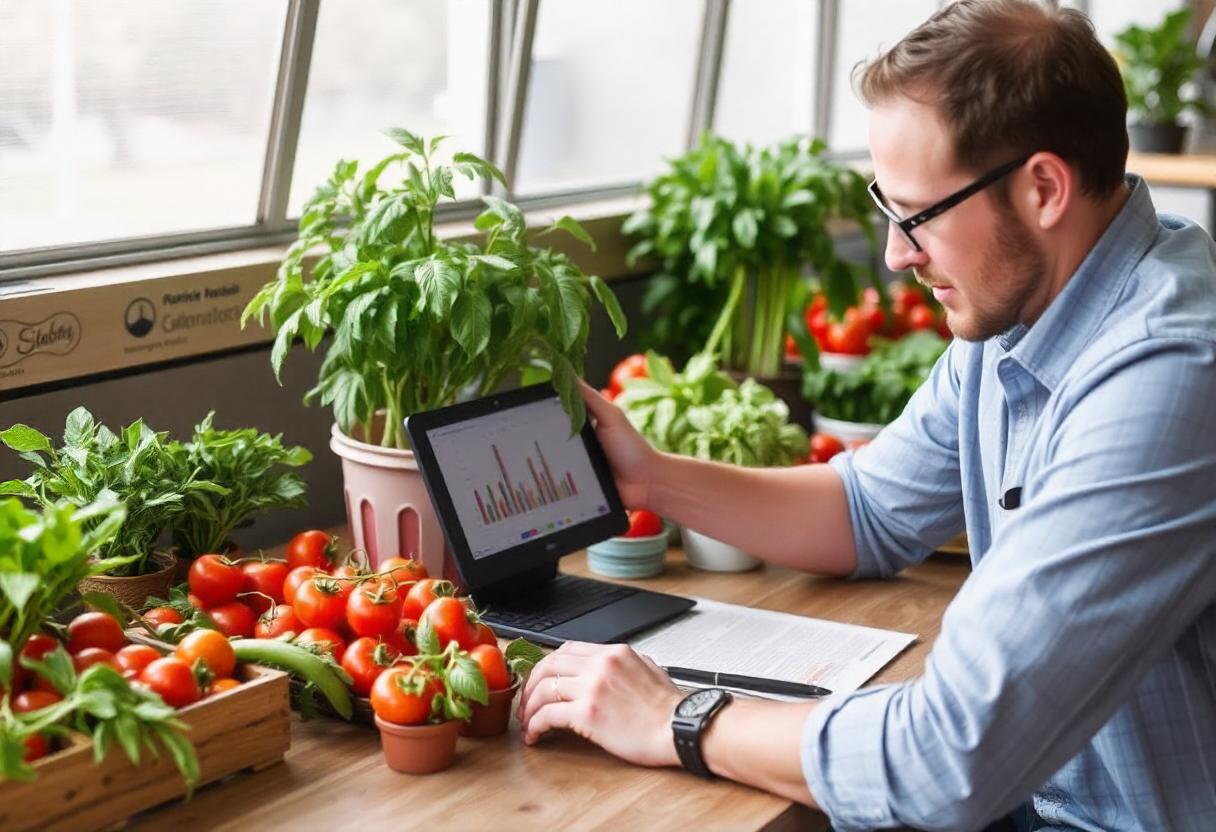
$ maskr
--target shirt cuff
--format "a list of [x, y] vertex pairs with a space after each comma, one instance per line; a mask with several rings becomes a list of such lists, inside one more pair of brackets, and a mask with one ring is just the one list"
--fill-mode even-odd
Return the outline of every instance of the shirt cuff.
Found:
[[887, 710], [891, 699], [900, 689], [901, 685], [882, 685], [824, 699], [804, 723], [801, 744], [803, 775], [813, 798], [831, 819], [833, 827], [838, 832], [849, 832], [896, 824], [887, 796], [891, 793], [887, 775], [884, 742]]
[[890, 570], [885, 570], [874, 555], [873, 549], [859, 532], [863, 527], [858, 519], [862, 508], [861, 499], [858, 490], [857, 478], [853, 466], [854, 451], [850, 450], [835, 455], [827, 462], [836, 472], [843, 483], [853, 532], [855, 550], [857, 555], [857, 566], [848, 579], [854, 579], [885, 576]]

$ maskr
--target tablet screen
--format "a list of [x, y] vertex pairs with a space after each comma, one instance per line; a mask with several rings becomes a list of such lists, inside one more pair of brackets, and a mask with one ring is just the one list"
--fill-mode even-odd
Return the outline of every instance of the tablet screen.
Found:
[[427, 437], [473, 558], [481, 559], [609, 513], [610, 508], [580, 435], [570, 436], [570, 419], [555, 396], [427, 430]]

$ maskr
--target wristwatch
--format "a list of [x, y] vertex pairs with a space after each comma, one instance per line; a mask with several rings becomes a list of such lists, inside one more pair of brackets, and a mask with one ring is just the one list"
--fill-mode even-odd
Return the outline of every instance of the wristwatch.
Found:
[[684, 698], [674, 710], [671, 722], [675, 747], [681, 763], [686, 770], [706, 778], [712, 778], [713, 774], [706, 765], [701, 750], [702, 736], [710, 721], [734, 697], [727, 691], [715, 688], [694, 691]]

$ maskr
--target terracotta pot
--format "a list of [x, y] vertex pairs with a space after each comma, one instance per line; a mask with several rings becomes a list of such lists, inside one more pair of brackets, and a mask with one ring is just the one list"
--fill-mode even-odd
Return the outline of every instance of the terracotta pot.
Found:
[[[354, 537], [353, 545], [367, 553], [373, 568], [389, 557], [400, 556], [419, 559], [432, 577], [451, 577], [452, 571], [445, 556], [445, 542], [441, 528], [412, 451], [383, 447], [365, 442], [362, 430], [355, 431], [355, 436], [345, 435], [335, 423], [331, 430], [330, 448], [341, 458], [348, 523]], [[384, 414], [379, 412], [373, 422], [372, 436], [378, 436], [382, 428]]]
[[439, 772], [451, 766], [455, 756], [456, 745], [461, 723], [455, 719], [443, 723], [408, 726], [398, 725], [384, 721], [377, 716], [374, 721], [380, 732], [382, 747], [387, 765], [395, 771], [413, 774], [425, 774]]
[[472, 716], [469, 721], [461, 723], [460, 736], [481, 738], [504, 734], [508, 729], [511, 717], [511, 706], [523, 680], [518, 675], [510, 687], [495, 691], [490, 691], [488, 704], [484, 706], [476, 703], [472, 703]]
[[166, 552], [154, 552], [149, 561], [158, 567], [156, 571], [142, 575], [127, 577], [103, 575], [85, 579], [79, 582], [78, 587], [79, 592], [101, 592], [112, 596], [121, 602], [138, 610], [142, 608], [146, 599], [150, 596], [167, 597], [173, 582], [177, 559], [173, 554]]

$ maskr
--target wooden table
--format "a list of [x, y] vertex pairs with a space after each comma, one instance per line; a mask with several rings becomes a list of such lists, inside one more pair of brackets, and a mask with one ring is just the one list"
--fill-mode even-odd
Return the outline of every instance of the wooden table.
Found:
[[[321, 830], [399, 828], [525, 830], [574, 829], [651, 829], [742, 830], [826, 829], [826, 817], [797, 804], [730, 781], [705, 781], [676, 769], [646, 769], [627, 764], [571, 734], [551, 736], [532, 749], [523, 745], [516, 721], [506, 736], [484, 740], [460, 739], [455, 766], [440, 774], [418, 777], [394, 773], [382, 761], [377, 732], [372, 727], [324, 719], [301, 723], [297, 718], [285, 764], [242, 774], [199, 790], [190, 803], [177, 802], [139, 815], [128, 824], [130, 829], [316, 829]], [[941, 615], [970, 570], [965, 558], [940, 555], [890, 581], [855, 582], [813, 577], [773, 566], [742, 574], [713, 574], [689, 570], [679, 549], [672, 549], [663, 575], [637, 583], [651, 589], [919, 634], [920, 639], [882, 670], [873, 682], [901, 681], [916, 678], [939, 631]], [[583, 552], [562, 560], [562, 571], [589, 575]]]

